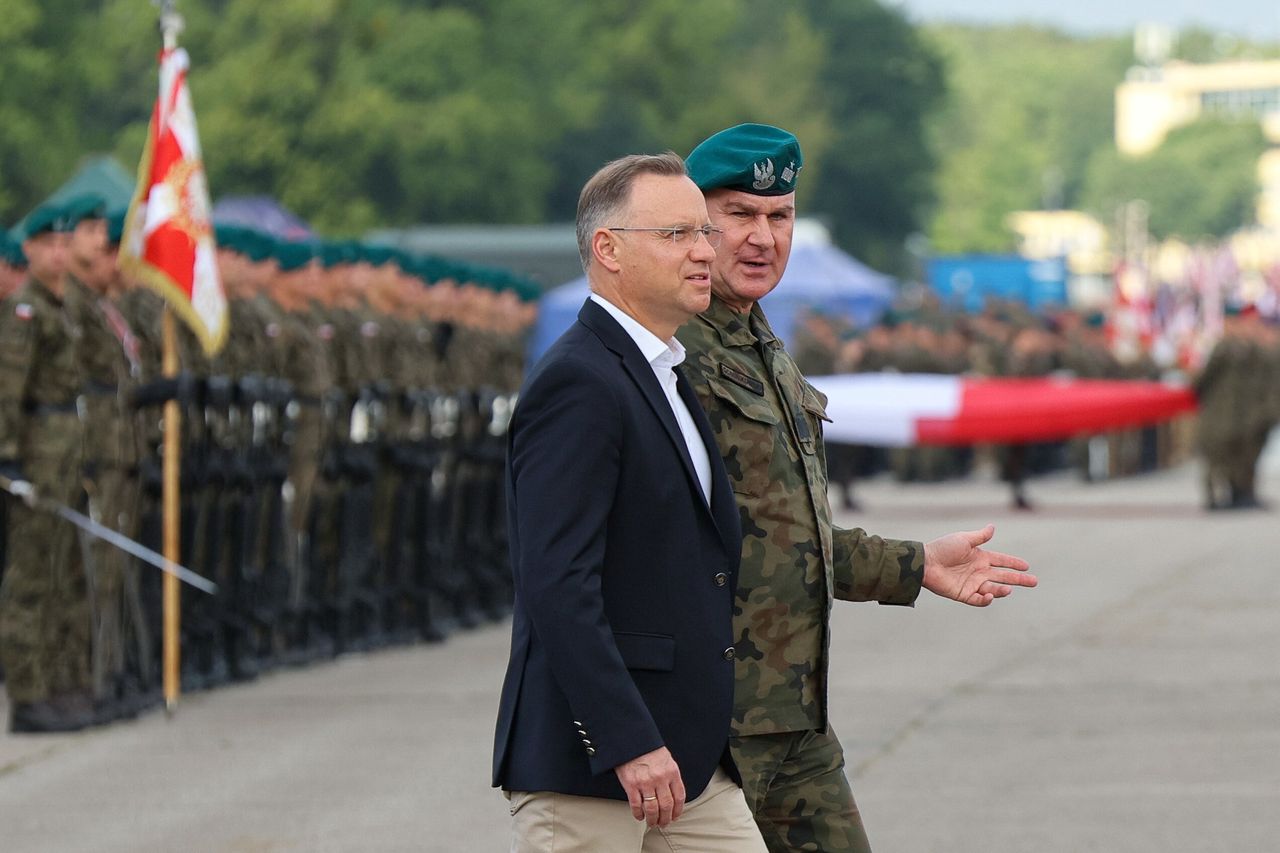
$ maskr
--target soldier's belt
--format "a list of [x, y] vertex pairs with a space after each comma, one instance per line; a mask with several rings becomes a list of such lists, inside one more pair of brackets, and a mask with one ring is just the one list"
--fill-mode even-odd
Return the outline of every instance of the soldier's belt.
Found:
[[76, 414], [78, 410], [76, 400], [58, 403], [37, 403], [33, 401], [23, 402], [23, 412], [28, 415], [41, 416], [64, 414]]

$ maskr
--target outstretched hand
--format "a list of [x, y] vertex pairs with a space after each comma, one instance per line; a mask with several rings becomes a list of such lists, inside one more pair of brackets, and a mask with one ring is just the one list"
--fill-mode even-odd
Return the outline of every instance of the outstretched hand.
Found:
[[1038, 582], [1036, 576], [1028, 572], [1029, 563], [1019, 558], [981, 548], [994, 536], [995, 526], [989, 524], [981, 530], [948, 534], [925, 544], [924, 587], [935, 594], [973, 606], [985, 607], [995, 599], [1010, 595], [1015, 586], [1035, 587]]

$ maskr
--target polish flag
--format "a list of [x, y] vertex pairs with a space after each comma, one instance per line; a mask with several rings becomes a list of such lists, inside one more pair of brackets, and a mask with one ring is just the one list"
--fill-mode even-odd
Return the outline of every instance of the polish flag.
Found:
[[181, 48], [164, 49], [160, 58], [160, 88], [139, 170], [138, 186], [130, 207], [121, 244], [121, 266], [164, 297], [170, 308], [191, 327], [208, 356], [216, 354], [225, 342], [228, 330], [228, 306], [216, 263], [210, 204], [195, 119], [187, 84], [188, 54]]
[[1152, 425], [1196, 409], [1196, 401], [1191, 389], [1157, 382], [1109, 380], [1082, 380], [1055, 377], [1033, 378], [974, 378], [952, 375], [872, 373], [809, 378], [810, 382], [828, 398], [827, 413], [832, 422], [824, 425], [824, 437], [831, 442], [880, 446], [947, 445], [1052, 441], [1116, 429]]

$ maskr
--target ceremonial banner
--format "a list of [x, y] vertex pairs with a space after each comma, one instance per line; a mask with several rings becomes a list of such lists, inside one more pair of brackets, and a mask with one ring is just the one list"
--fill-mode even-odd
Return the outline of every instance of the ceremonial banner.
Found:
[[173, 312], [193, 330], [208, 355], [216, 354], [227, 340], [228, 304], [217, 269], [210, 213], [211, 206], [186, 76], [190, 60], [185, 49], [165, 49], [160, 56], [160, 88], [140, 167], [137, 187], [126, 221], [121, 243], [121, 266], [162, 295]]
[[1056, 378], [972, 378], [952, 375], [875, 373], [810, 378], [810, 382], [828, 397], [827, 412], [833, 423], [824, 425], [824, 437], [831, 442], [879, 446], [958, 445], [1051, 441], [1104, 431], [1155, 424], [1196, 409], [1195, 395], [1187, 388], [1155, 382]]

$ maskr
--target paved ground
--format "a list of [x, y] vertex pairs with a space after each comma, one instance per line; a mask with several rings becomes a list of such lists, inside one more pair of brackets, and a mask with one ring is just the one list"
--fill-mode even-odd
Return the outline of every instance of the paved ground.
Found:
[[[908, 488], [877, 480], [860, 489], [867, 510], [851, 520], [879, 533], [923, 538], [996, 521], [998, 546], [1031, 559], [1042, 586], [978, 611], [927, 597], [914, 609], [842, 604], [834, 620], [833, 720], [847, 747], [851, 777], [878, 853], [1274, 852], [1280, 843], [1280, 511], [1209, 515], [1200, 511], [1194, 471], [1185, 469], [1093, 487], [1062, 478], [1034, 482], [1035, 514], [1011, 514], [1002, 487], [984, 482]], [[499, 851], [506, 848], [505, 802], [487, 786], [493, 717], [506, 654], [507, 627], [497, 626], [451, 638], [446, 645], [390, 651], [262, 678], [255, 684], [185, 698], [175, 718], [158, 714], [102, 730], [57, 737], [0, 737], [0, 851], [30, 851]], [[1272, 453], [1264, 492], [1280, 503], [1280, 459]]]

